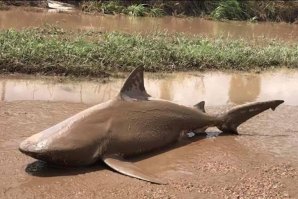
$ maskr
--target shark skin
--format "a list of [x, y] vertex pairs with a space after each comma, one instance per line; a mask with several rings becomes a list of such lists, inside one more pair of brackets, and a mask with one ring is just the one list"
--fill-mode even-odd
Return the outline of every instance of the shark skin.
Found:
[[234, 134], [238, 134], [237, 127], [242, 123], [254, 116], [268, 109], [274, 110], [277, 106], [284, 102], [283, 100], [275, 100], [263, 102], [257, 102], [248, 104], [234, 108], [227, 112], [217, 115], [211, 115], [205, 112], [204, 106], [205, 102], [201, 102], [192, 107], [188, 107], [176, 104], [169, 101], [154, 99], [147, 93], [144, 86], [143, 67], [137, 67], [130, 75], [125, 82], [119, 94], [114, 98], [104, 103], [96, 105], [81, 112], [51, 127], [24, 140], [19, 146], [19, 150], [23, 153], [36, 159], [58, 165], [67, 166], [84, 166], [93, 164], [98, 161], [101, 160], [114, 170], [125, 175], [133, 177], [156, 184], [166, 184], [162, 181], [153, 175], [144, 172], [133, 164], [125, 160], [126, 157], [132, 156], [149, 152], [169, 145], [180, 140], [183, 132], [204, 132], [206, 128], [214, 126], [217, 127], [225, 133]]

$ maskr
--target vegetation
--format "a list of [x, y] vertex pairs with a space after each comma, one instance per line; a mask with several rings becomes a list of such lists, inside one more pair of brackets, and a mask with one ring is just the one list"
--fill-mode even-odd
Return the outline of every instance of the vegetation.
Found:
[[0, 0], [0, 11], [1, 9], [1, 8], [8, 9], [10, 8], [6, 7], [10, 5], [19, 6], [29, 6], [46, 7], [47, 5], [47, 1], [45, 0]]
[[[102, 0], [59, 0], [72, 3], [81, 8], [85, 12], [109, 14], [125, 14], [133, 16], [149, 16], [156, 17], [165, 15], [184, 16], [197, 16], [209, 18], [217, 20], [239, 20], [262, 21], [275, 21], [298, 22], [298, 0], [280, 0], [273, 1], [263, 0], [188, 0], [186, 1], [176, 0]], [[46, 7], [48, 1], [44, 0], [31, 1], [27, 0], [22, 1], [18, 0], [0, 0], [0, 10], [4, 8], [7, 9], [7, 5], [18, 5]]]
[[[156, 17], [165, 15], [184, 16], [196, 16], [205, 17], [217, 20], [239, 20], [262, 21], [275, 21], [298, 22], [298, 0], [280, 0], [273, 1], [263, 0], [188, 0], [186, 1], [176, 0], [102, 0], [59, 0], [78, 5], [85, 12], [109, 14], [125, 14], [133, 16], [149, 16]], [[0, 9], [7, 9], [7, 5], [18, 5], [46, 7], [48, 1], [44, 0], [31, 1], [27, 0], [22, 1], [18, 0], [0, 0]]]
[[298, 1], [250, 1], [228, 0], [223, 1], [219, 1], [218, 5], [211, 13], [212, 17], [219, 20], [224, 19], [250, 20], [256, 20], [263, 21], [267, 20], [280, 21], [284, 21], [293, 22], [298, 19]]
[[133, 35], [121, 33], [75, 32], [70, 32], [55, 28], [45, 28], [43, 29], [31, 29], [19, 31], [11, 30], [0, 31], [0, 72], [41, 73], [48, 74], [84, 76], [102, 76], [106, 75], [111, 71], [128, 71], [137, 66], [144, 66], [146, 70], [153, 71], [198, 70], [210, 70], [214, 69], [221, 70], [240, 70], [265, 69], [284, 66], [292, 68], [298, 68], [298, 45], [273, 40], [269, 40], [261, 45], [256, 42], [241, 40], [233, 40], [221, 38], [213, 39], [198, 36], [190, 37], [183, 35], [171, 35], [164, 33], [157, 33], [149, 35]]
[[219, 5], [211, 12], [211, 16], [216, 19], [218, 20], [225, 19], [242, 19], [244, 18], [244, 14], [240, 6], [240, 3], [236, 0], [225, 0], [227, 1], [223, 1], [219, 2]]
[[279, 21], [284, 21], [293, 22], [298, 19], [298, 1], [267, 1], [263, 0], [253, 1], [231, 0], [190, 0], [186, 1], [150, 0], [130, 0], [124, 1], [116, 0], [102, 1], [85, 1], [81, 2], [82, 9], [87, 12], [101, 12], [107, 14], [121, 13], [136, 16], [152, 16], [173, 15], [208, 16], [217, 20], [233, 19], [234, 20], [258, 20], [262, 21], [266, 20]]
[[4, 10], [8, 9], [6, 5], [5, 6], [4, 2], [0, 1], [0, 10]]
[[164, 15], [163, 10], [157, 7], [146, 5], [148, 4], [129, 4], [125, 6], [124, 5], [124, 4], [119, 1], [115, 0], [111, 1], [102, 1], [104, 2], [98, 1], [84, 1], [81, 5], [82, 10], [86, 12], [100, 12], [106, 14], [117, 14], [121, 13], [126, 14], [132, 16], [150, 16], [155, 17]]

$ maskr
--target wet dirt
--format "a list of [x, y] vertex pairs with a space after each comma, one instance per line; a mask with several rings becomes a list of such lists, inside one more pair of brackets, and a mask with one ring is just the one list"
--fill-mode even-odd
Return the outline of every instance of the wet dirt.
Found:
[[297, 123], [298, 115], [297, 97], [297, 73], [286, 71], [260, 74], [194, 73], [176, 73], [157, 77], [153, 75], [146, 75], [145, 85], [153, 96], [169, 99], [185, 105], [190, 105], [201, 100], [205, 99], [208, 105], [207, 112], [216, 113], [231, 108], [232, 104], [241, 104], [245, 102], [286, 98], [286, 103], [274, 111], [267, 111], [248, 121], [239, 128], [240, 136], [216, 136], [219, 130], [213, 129], [208, 129], [208, 136], [202, 136], [184, 140], [168, 148], [132, 159], [141, 168], [162, 178], [169, 185], [155, 185], [118, 174], [100, 163], [86, 168], [54, 168], [42, 162], [37, 161], [20, 153], [17, 148], [20, 142], [27, 137], [53, 125], [62, 120], [90, 106], [95, 103], [107, 100], [117, 93], [124, 79], [112, 80], [108, 83], [90, 82], [84, 81], [76, 82], [68, 81], [57, 83], [55, 79], [15, 78], [0, 78], [1, 97], [0, 106], [0, 198], [152, 198], [298, 198], [297, 184], [298, 154], [298, 127]]
[[233, 21], [227, 22], [222, 22], [206, 20], [200, 18], [190, 17], [186, 18], [168, 17], [155, 18], [149, 17], [132, 17], [120, 15], [110, 16], [112, 15], [88, 15], [80, 12], [66, 13], [53, 13], [46, 10], [41, 12], [37, 12], [26, 10], [23, 8], [16, 8], [4, 11], [0, 11], [0, 29], [7, 29], [12, 28], [17, 29], [42, 26], [46, 24], [73, 30], [81, 30], [110, 31], [120, 31], [132, 33], [151, 33], [157, 31], [166, 31], [169, 33], [185, 33], [191, 35], [195, 34], [213, 37], [223, 36], [224, 37], [252, 39], [278, 39], [286, 41], [298, 41], [298, 24], [276, 23], [272, 23], [268, 22], [264, 23], [238, 22]]

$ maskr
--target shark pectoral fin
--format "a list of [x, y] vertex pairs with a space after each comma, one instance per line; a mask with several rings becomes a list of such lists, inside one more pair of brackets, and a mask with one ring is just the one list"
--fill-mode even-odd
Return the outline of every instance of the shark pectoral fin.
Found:
[[162, 182], [158, 179], [150, 174], [147, 173], [143, 171], [132, 163], [125, 160], [121, 157], [116, 155], [109, 155], [111, 156], [106, 156], [101, 159], [110, 167], [116, 171], [125, 175], [139, 179], [153, 183], [158, 184], [167, 184], [163, 182]]

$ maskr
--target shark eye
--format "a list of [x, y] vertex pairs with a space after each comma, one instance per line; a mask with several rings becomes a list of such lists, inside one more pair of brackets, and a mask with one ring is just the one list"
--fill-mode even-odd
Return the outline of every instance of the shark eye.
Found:
[[187, 137], [189, 137], [190, 138], [195, 136], [195, 133], [191, 131], [187, 133], [186, 132]]

